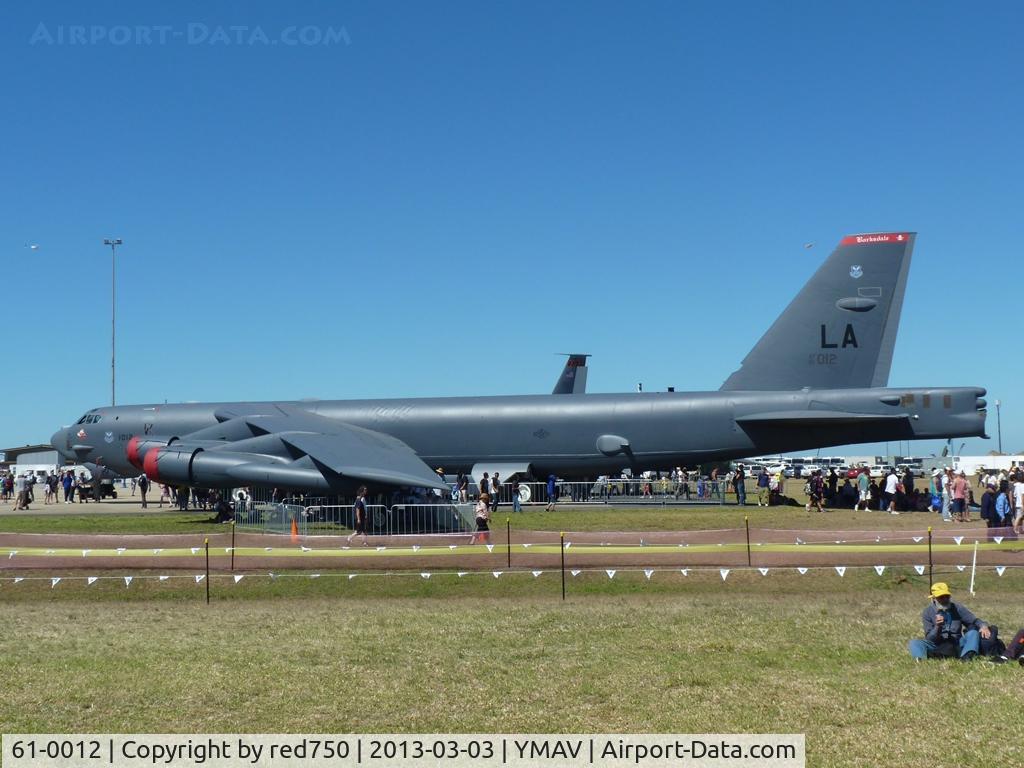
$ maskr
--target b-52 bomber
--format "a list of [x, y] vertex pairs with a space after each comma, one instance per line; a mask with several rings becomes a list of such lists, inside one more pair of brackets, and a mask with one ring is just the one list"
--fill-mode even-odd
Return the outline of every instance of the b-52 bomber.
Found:
[[661, 470], [759, 454], [772, 454], [854, 443], [977, 436], [985, 437], [986, 391], [979, 387], [887, 387], [915, 234], [907, 231], [845, 236], [718, 391], [540, 395], [315, 401], [158, 404], [94, 408], [52, 437], [52, 445], [69, 460], [97, 465], [124, 476], [142, 471], [155, 482], [216, 488], [255, 485], [310, 492], [349, 493], [357, 486], [446, 487], [432, 467], [444, 467], [448, 473], [498, 468], [503, 476], [583, 478], [622, 470]]

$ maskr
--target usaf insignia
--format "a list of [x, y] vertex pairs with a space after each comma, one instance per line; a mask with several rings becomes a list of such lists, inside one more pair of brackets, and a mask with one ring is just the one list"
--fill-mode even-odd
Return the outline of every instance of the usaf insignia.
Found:
[[860, 278], [863, 274], [863, 268], [859, 265], [852, 265], [850, 268], [850, 276], [855, 279]]

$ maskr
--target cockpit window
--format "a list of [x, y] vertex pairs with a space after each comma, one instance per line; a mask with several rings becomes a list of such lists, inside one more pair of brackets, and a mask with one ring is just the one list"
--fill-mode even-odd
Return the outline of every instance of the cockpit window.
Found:
[[77, 425], [86, 424], [92, 424], [100, 422], [102, 417], [100, 414], [88, 413], [79, 419], [76, 423]]

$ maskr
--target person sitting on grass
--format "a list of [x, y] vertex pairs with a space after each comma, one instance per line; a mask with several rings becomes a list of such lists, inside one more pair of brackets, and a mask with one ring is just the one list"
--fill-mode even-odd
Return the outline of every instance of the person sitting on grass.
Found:
[[988, 624], [977, 617], [964, 606], [952, 601], [950, 589], [946, 583], [939, 582], [933, 585], [930, 592], [932, 600], [922, 613], [924, 639], [915, 638], [909, 641], [908, 649], [912, 657], [918, 661], [929, 658], [958, 658], [962, 661], [970, 661], [979, 654], [981, 640], [988, 640], [992, 634]]

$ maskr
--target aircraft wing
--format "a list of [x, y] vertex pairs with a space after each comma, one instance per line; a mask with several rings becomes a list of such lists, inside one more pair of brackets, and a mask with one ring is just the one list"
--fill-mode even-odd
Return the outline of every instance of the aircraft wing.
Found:
[[144, 469], [151, 479], [171, 478], [187, 471], [187, 482], [199, 485], [216, 485], [225, 476], [239, 482], [298, 488], [323, 490], [362, 483], [381, 485], [448, 489], [447, 485], [426, 465], [406, 443], [390, 435], [331, 419], [300, 408], [276, 405], [265, 413], [243, 414], [236, 412], [218, 414], [221, 423], [182, 437], [172, 444], [145, 452]]

